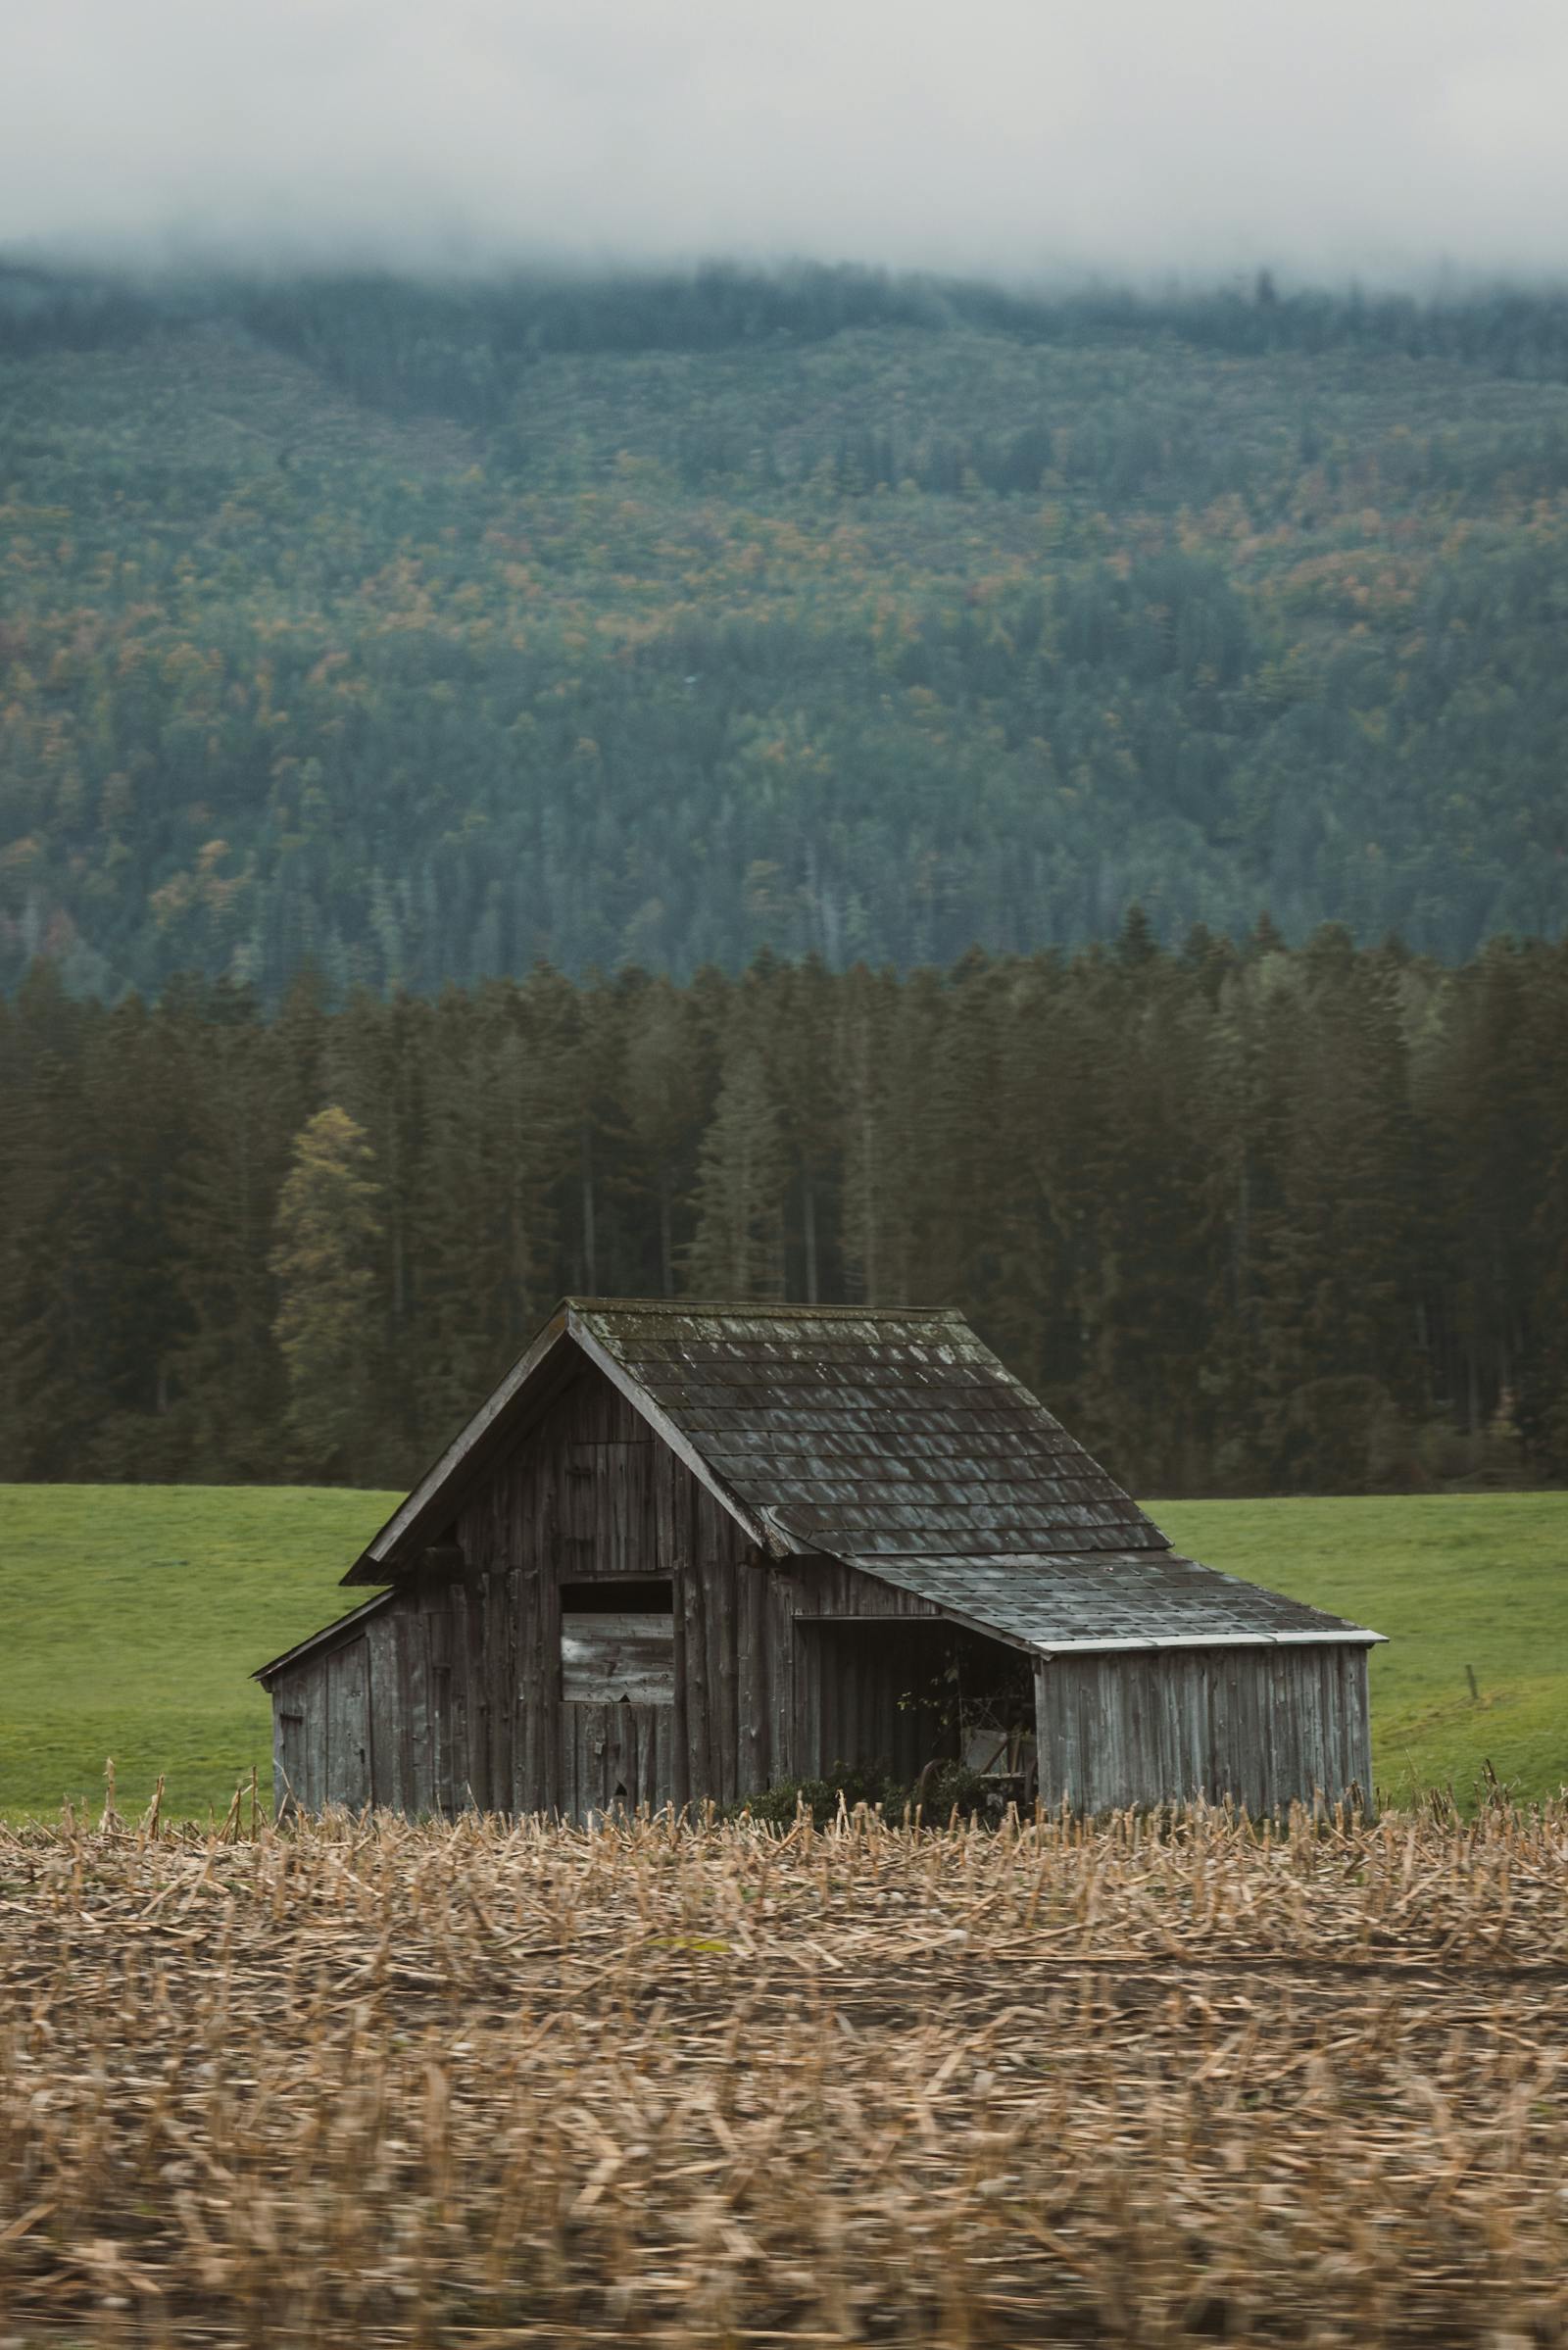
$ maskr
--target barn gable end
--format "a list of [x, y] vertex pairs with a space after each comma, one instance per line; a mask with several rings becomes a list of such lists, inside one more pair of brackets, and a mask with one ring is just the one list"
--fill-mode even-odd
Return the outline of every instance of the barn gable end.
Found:
[[944, 1640], [978, 1640], [1032, 1696], [1042, 1796], [1089, 1804], [1230, 1790], [1255, 1800], [1367, 1784], [1364, 1647], [1378, 1636], [1177, 1557], [1158, 1529], [953, 1314], [761, 1307], [710, 1308], [569, 1301], [344, 1578], [391, 1586], [378, 1599], [262, 1669], [273, 1696], [279, 1800], [314, 1809], [328, 1800], [419, 1813], [554, 1811], [578, 1820], [619, 1805], [730, 1803], [782, 1779], [875, 1762], [908, 1777], [940, 1746], [940, 1727], [922, 1696]]

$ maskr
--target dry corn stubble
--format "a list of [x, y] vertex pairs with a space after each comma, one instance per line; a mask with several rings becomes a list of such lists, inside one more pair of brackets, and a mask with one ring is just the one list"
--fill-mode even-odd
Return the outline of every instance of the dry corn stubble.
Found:
[[1213, 1810], [1177, 1820], [916, 1833], [859, 1815], [823, 1834], [637, 1821], [585, 1834], [539, 1822], [348, 1820], [246, 1836], [243, 1806], [220, 1834], [30, 1830], [0, 1835], [0, 2336], [141, 2343], [1038, 2342], [1043, 2340], [1540, 2343], [1568, 2340], [1568, 1806], [1536, 1813], [1252, 1827]]

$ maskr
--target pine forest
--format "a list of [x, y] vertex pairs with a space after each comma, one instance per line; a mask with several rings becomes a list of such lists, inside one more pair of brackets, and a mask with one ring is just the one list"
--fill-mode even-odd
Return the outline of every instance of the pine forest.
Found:
[[0, 1015], [0, 1477], [411, 1483], [474, 1408], [563, 1293], [961, 1303], [981, 1333], [1125, 1482], [1144, 1492], [1359, 1491], [1530, 1482], [1568, 1475], [1568, 947], [1497, 944], [1452, 970], [1395, 944], [1360, 950], [1335, 925], [1293, 951], [1267, 923], [1236, 945], [1199, 928], [1168, 952], [1136, 908], [1110, 945], [909, 973], [760, 957], [738, 978], [709, 966], [684, 985], [635, 969], [583, 985], [550, 967], [429, 999], [360, 991], [330, 1009], [317, 974], [301, 974], [273, 1017], [229, 980], [172, 985], [158, 1004], [74, 999], [42, 963]]

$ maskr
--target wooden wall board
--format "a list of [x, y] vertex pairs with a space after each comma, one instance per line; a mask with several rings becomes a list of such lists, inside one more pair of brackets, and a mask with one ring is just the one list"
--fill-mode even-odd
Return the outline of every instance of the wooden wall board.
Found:
[[366, 1641], [363, 1635], [327, 1652], [325, 1704], [326, 1726], [324, 1773], [328, 1799], [358, 1813], [370, 1801], [369, 1762], [368, 1683]]
[[1260, 1816], [1320, 1795], [1331, 1803], [1352, 1792], [1370, 1795], [1364, 1647], [1236, 1647], [1042, 1658], [1036, 1668], [1037, 1747], [1043, 1802], [1098, 1813], [1136, 1803], [1228, 1797]]

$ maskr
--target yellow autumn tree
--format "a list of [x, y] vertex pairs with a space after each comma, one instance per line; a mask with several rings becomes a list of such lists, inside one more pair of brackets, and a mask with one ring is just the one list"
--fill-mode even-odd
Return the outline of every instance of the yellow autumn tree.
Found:
[[279, 1308], [273, 1326], [289, 1384], [286, 1423], [301, 1467], [316, 1474], [341, 1473], [368, 1425], [372, 1390], [375, 1255], [380, 1237], [380, 1187], [372, 1177], [373, 1153], [364, 1131], [343, 1108], [332, 1104], [313, 1116], [293, 1140], [293, 1163], [280, 1194], [270, 1266], [279, 1286]]

